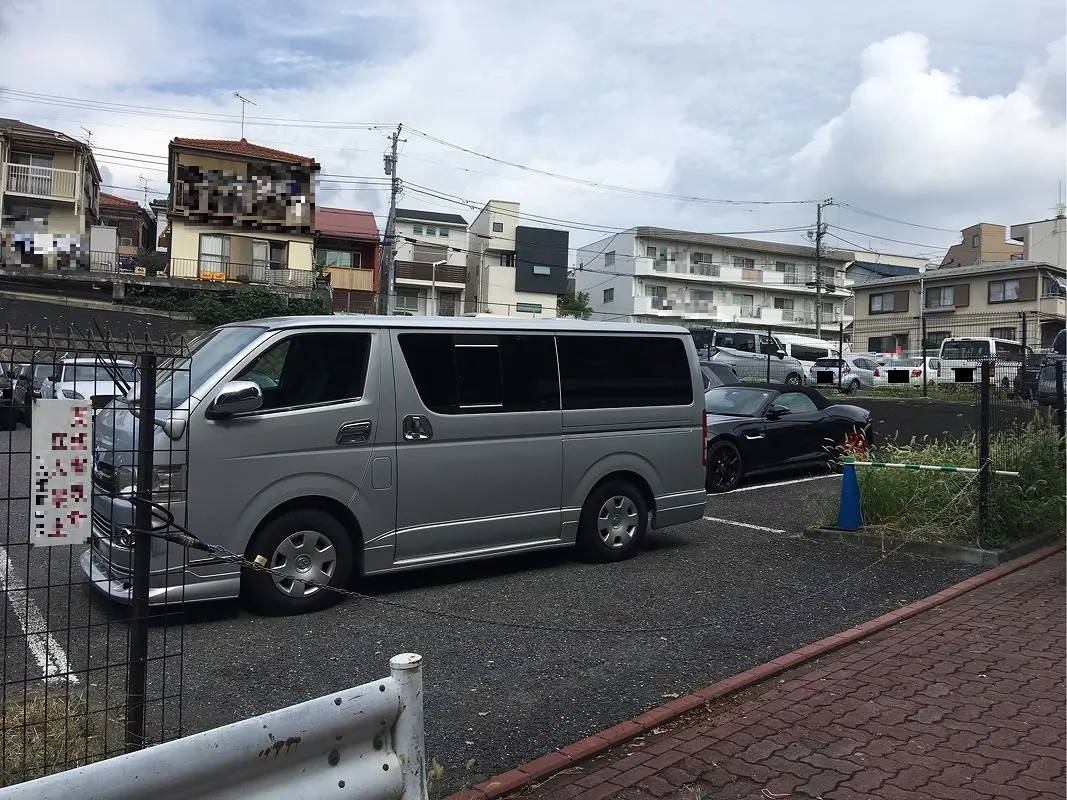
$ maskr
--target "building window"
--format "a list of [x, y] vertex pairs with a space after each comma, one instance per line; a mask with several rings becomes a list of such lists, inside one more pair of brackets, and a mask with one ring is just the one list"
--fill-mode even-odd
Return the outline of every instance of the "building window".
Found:
[[948, 287], [939, 287], [931, 288], [926, 290], [926, 308], [933, 309], [950, 308], [954, 308], [955, 287], [950, 286]]
[[775, 309], [794, 310], [795, 306], [793, 299], [785, 298], [776, 298], [773, 300]]
[[503, 222], [492, 222], [492, 232], [497, 233], [502, 233], [504, 229]]
[[437, 227], [437, 236], [447, 238], [449, 234], [449, 229], [445, 227]]
[[980, 234], [976, 233], [972, 235], [972, 247], [977, 249], [980, 245]]
[[537, 314], [543, 312], [543, 308], [542, 304], [532, 303], [516, 303], [515, 310], [519, 313], [533, 313]]
[[252, 240], [252, 256], [253, 266], [274, 270], [287, 268], [287, 243], [264, 240]]
[[999, 339], [1012, 340], [1016, 339], [1016, 327], [996, 327], [990, 329], [990, 338]]
[[435, 227], [429, 226], [425, 226], [425, 235], [429, 237], [435, 236], [436, 232]]
[[560, 399], [554, 338], [550, 335], [503, 335], [416, 333], [401, 333], [398, 338], [401, 350], [416, 388], [425, 406], [436, 414], [457, 414], [525, 412], [560, 410]]
[[603, 290], [603, 303], [613, 303], [614, 299], [614, 288], [611, 288]]
[[653, 258], [657, 258], [657, 248], [654, 246], [646, 246], [646, 257]]
[[649, 297], [666, 297], [667, 293], [667, 286], [663, 285], [647, 284], [645, 286], [645, 295]]
[[119, 239], [120, 246], [125, 246], [129, 247], [133, 245], [133, 241], [132, 238], [127, 237], [123, 237]]
[[939, 349], [942, 342], [952, 336], [951, 331], [936, 331], [932, 332], [928, 332], [927, 337], [928, 349]]
[[199, 273], [206, 273], [226, 272], [226, 268], [229, 263], [230, 249], [230, 236], [207, 234], [200, 234], [200, 256]]
[[604, 261], [605, 267], [609, 268], [614, 267], [615, 263], [615, 251], [611, 251], [604, 254]]
[[755, 269], [755, 258], [739, 257], [733, 257], [733, 264], [735, 268], [750, 269]]
[[711, 253], [695, 252], [691, 252], [690, 257], [691, 263], [713, 264], [713, 256]]
[[416, 244], [413, 248], [413, 260], [422, 263], [433, 263], [447, 259], [447, 248], [426, 244]]
[[500, 254], [499, 259], [499, 266], [511, 267], [511, 254], [506, 252]]
[[[649, 337], [629, 336], [564, 336], [556, 336], [563, 405], [564, 410], [689, 405], [693, 400], [693, 389], [685, 347], [682, 338], [662, 336]], [[636, 371], [633, 365], [642, 365]]]
[[317, 266], [321, 269], [330, 268], [349, 268], [360, 266], [359, 254], [350, 252], [326, 249], [317, 249], [315, 253]]
[[754, 295], [748, 294], [732, 293], [732, 304], [744, 307], [752, 307], [754, 304]]
[[869, 311], [871, 314], [882, 313], [889, 313], [894, 311], [894, 294], [889, 293], [883, 294], [872, 294], [869, 299]]
[[423, 235], [423, 225], [412, 225], [412, 231], [413, 235]]
[[419, 292], [411, 290], [398, 290], [396, 294], [394, 306], [396, 311], [405, 311], [415, 314], [419, 313], [420, 301], [420, 296]]
[[1020, 283], [1019, 279], [1010, 279], [1012, 280], [990, 281], [988, 285], [988, 303], [994, 303], [1019, 301]]
[[821, 313], [824, 318], [833, 314], [834, 310], [833, 303], [825, 302], [821, 304]]
[[533, 268], [533, 275], [551, 276], [551, 269], [549, 266], [539, 265], [535, 265]]

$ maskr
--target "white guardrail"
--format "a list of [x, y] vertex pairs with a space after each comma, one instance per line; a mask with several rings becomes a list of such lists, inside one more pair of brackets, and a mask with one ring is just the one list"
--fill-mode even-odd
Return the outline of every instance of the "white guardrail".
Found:
[[422, 693], [422, 656], [404, 653], [390, 659], [390, 677], [211, 730], [0, 790], [0, 800], [317, 800], [352, 798], [363, 800], [427, 800]]

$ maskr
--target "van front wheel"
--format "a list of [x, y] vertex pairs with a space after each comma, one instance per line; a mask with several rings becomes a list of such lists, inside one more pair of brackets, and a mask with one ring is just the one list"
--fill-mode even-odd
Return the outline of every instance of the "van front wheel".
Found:
[[632, 557], [640, 547], [647, 530], [649, 512], [647, 504], [641, 492], [626, 480], [613, 480], [604, 483], [591, 492], [581, 512], [577, 537], [577, 546], [584, 559], [597, 562], [617, 562]]
[[246, 568], [242, 575], [242, 595], [258, 612], [274, 615], [291, 615], [320, 610], [335, 602], [339, 595], [324, 587], [341, 587], [346, 585], [351, 575], [353, 564], [353, 548], [347, 530], [333, 515], [316, 509], [298, 509], [283, 514], [266, 525], [254, 537], [248, 551], [251, 560], [265, 559], [268, 572]]

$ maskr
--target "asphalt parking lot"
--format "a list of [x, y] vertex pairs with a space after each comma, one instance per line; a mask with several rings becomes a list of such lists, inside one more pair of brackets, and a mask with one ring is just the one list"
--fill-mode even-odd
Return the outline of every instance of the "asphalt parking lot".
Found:
[[[445, 770], [438, 789], [443, 795], [614, 724], [648, 708], [951, 585], [977, 570], [967, 566], [805, 540], [796, 534], [832, 509], [839, 482], [835, 477], [799, 475], [709, 498], [704, 520], [652, 535], [645, 551], [632, 561], [611, 565], [583, 565], [561, 551], [374, 579], [359, 585], [367, 599], [348, 600], [317, 615], [268, 619], [247, 614], [234, 603], [206, 606], [186, 611], [181, 625], [161, 619], [153, 631], [153, 651], [180, 649], [182, 730], [191, 733], [375, 679], [387, 673], [389, 656], [412, 651], [425, 656], [427, 749]], [[65, 547], [27, 553], [28, 500], [0, 500], [0, 540], [10, 569], [0, 568], [5, 579], [3, 679], [7, 698], [63, 662], [80, 676], [80, 687], [121, 692], [126, 628], [117, 609], [89, 590]], [[29, 432], [0, 433], [0, 486], [6, 498], [26, 498], [28, 491], [26, 456], [9, 459], [4, 451], [28, 452]], [[167, 661], [169, 693], [177, 690], [178, 661]], [[168, 730], [173, 731], [175, 702], [170, 702]], [[155, 692], [165, 691], [154, 672]]]

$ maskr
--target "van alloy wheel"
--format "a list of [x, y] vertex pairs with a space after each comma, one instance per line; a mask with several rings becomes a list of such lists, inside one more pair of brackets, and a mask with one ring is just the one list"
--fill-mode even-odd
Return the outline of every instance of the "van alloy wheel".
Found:
[[321, 591], [320, 586], [310, 586], [303, 581], [309, 580], [319, 584], [329, 584], [336, 567], [336, 551], [334, 545], [325, 535], [312, 531], [299, 531], [290, 535], [277, 546], [270, 560], [270, 567], [281, 572], [272, 574], [275, 586], [285, 595], [296, 597], [305, 597]]
[[640, 525], [640, 517], [637, 507], [630, 498], [620, 495], [616, 495], [605, 501], [601, 507], [598, 517], [597, 527], [601, 539], [606, 546], [614, 548], [624, 547], [635, 537]]
[[800, 385], [802, 381], [800, 376], [794, 373], [790, 373], [785, 380], [785, 384], [793, 386]]

